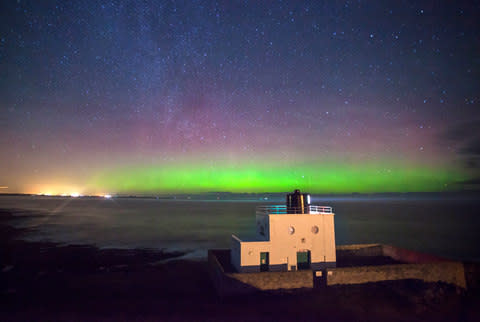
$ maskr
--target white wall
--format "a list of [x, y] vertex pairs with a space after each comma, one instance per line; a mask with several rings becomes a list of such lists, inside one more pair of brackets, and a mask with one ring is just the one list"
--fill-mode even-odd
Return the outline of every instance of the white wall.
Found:
[[[259, 215], [257, 213], [256, 218], [256, 238], [259, 240], [263, 240], [268, 241], [270, 238], [269, 230], [270, 232], [269, 224], [269, 220], [268, 215], [263, 214]], [[262, 234], [263, 231], [263, 236]]]
[[335, 234], [334, 221], [334, 217], [333, 215], [329, 216], [328, 215], [324, 217], [325, 222], [324, 226], [325, 242], [325, 249], [326, 261], [329, 262], [336, 262], [336, 253]]
[[[257, 236], [260, 241], [248, 242], [238, 241], [239, 245], [236, 249], [232, 248], [232, 252], [236, 252], [237, 260], [232, 253], [232, 264], [236, 265], [239, 261], [241, 266], [258, 266], [260, 263], [260, 252], [269, 252], [269, 265], [276, 265], [288, 264], [288, 270], [292, 266], [297, 266], [297, 252], [307, 250], [311, 252], [311, 263], [326, 262], [336, 262], [335, 247], [334, 218], [334, 214], [275, 214], [273, 215], [257, 215], [256, 221], [257, 227]], [[264, 225], [265, 236], [259, 235], [259, 226]], [[289, 228], [293, 227], [295, 233], [289, 234]], [[313, 227], [318, 227], [318, 233], [312, 232]], [[269, 240], [265, 240], [268, 235]]]
[[237, 271], [240, 271], [241, 261], [241, 241], [237, 236], [233, 235], [232, 234], [231, 243], [231, 247], [230, 256], [232, 265], [234, 266]]
[[[271, 255], [271, 247], [270, 242], [266, 241], [258, 241], [253, 242], [241, 242], [241, 266], [260, 266], [260, 252], [269, 252]], [[271, 257], [270, 262], [271, 264]]]
[[[293, 265], [297, 266], [297, 252], [305, 250], [311, 250], [311, 263], [320, 262], [336, 262], [335, 251], [335, 241], [333, 219], [334, 214], [321, 214], [317, 215], [307, 214], [293, 214], [291, 215], [270, 215], [270, 239], [272, 250], [270, 263], [273, 264], [288, 263], [289, 267]], [[294, 233], [290, 235], [289, 230], [290, 226], [294, 228]], [[313, 227], [318, 227], [318, 232], [316, 234], [312, 231]]]

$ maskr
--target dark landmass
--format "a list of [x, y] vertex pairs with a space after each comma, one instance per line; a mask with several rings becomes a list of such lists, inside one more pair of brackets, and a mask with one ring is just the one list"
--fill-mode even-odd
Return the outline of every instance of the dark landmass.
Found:
[[11, 227], [7, 224], [12, 218], [11, 212], [0, 212], [0, 304], [0, 321], [66, 320], [71, 321], [165, 320], [252, 321], [316, 321], [320, 320], [333, 321], [480, 321], [480, 299], [478, 286], [465, 291], [443, 283], [424, 283], [415, 280], [397, 281], [350, 286], [337, 286], [324, 289], [268, 292], [248, 296], [224, 298], [218, 298], [209, 278], [206, 261], [189, 261], [179, 258], [183, 253], [169, 253], [161, 250], [143, 249], [134, 250], [102, 249], [85, 245], [69, 246], [46, 242], [27, 242], [19, 239], [26, 230]]
[[[270, 192], [258, 193], [244, 193], [222, 192], [212, 192], [184, 194], [118, 194], [111, 196], [114, 198], [127, 198], [148, 199], [169, 200], [216, 201], [214, 200], [227, 201], [248, 201], [279, 202], [284, 203], [286, 194], [291, 192], [272, 193]], [[311, 194], [313, 199], [326, 199], [330, 200], [341, 199], [356, 199], [360, 200], [365, 199], [384, 199], [388, 200], [393, 199], [428, 200], [443, 199], [480, 200], [480, 189], [476, 190], [447, 191], [441, 192], [409, 192], [403, 193], [393, 192], [371, 193], [337, 193]], [[56, 196], [38, 195], [15, 193], [0, 193], [0, 196], [30, 196], [50, 198], [71, 198], [68, 196]], [[103, 199], [103, 196], [90, 196], [86, 195], [77, 198]]]

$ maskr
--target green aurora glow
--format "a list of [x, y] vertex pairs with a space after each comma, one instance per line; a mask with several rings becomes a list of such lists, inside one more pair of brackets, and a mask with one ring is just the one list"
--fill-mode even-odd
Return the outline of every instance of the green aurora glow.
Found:
[[456, 190], [455, 183], [463, 180], [468, 176], [457, 171], [445, 168], [437, 169], [430, 167], [415, 167], [409, 168], [398, 166], [391, 167], [387, 169], [383, 166], [369, 164], [360, 166], [342, 165], [334, 165], [304, 165], [297, 167], [248, 166], [238, 167], [233, 166], [215, 167], [203, 166], [171, 165], [156, 167], [122, 168], [100, 174], [92, 180], [91, 185], [105, 189], [113, 193], [184, 193], [197, 193], [217, 191], [242, 192], [284, 192], [297, 188], [314, 193], [344, 193], [357, 192], [361, 193], [382, 192], [411, 192]]

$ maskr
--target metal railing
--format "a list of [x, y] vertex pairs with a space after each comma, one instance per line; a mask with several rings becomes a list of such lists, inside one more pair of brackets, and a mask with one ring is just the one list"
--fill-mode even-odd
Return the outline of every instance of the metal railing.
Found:
[[301, 208], [302, 207], [288, 207], [284, 205], [271, 205], [267, 206], [260, 206], [256, 207], [256, 213], [259, 214], [332, 214], [332, 207], [328, 206], [320, 206], [312, 205]]

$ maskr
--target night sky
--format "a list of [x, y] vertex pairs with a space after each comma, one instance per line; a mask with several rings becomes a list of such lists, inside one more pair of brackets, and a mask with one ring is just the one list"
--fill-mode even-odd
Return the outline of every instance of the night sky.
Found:
[[23, 1], [4, 0], [0, 5], [0, 192], [107, 194], [124, 193], [184, 193], [215, 191], [252, 192], [280, 192], [300, 188], [313, 193], [344, 192], [394, 192], [478, 189], [480, 182], [480, 7], [479, 1], [311, 1]]

